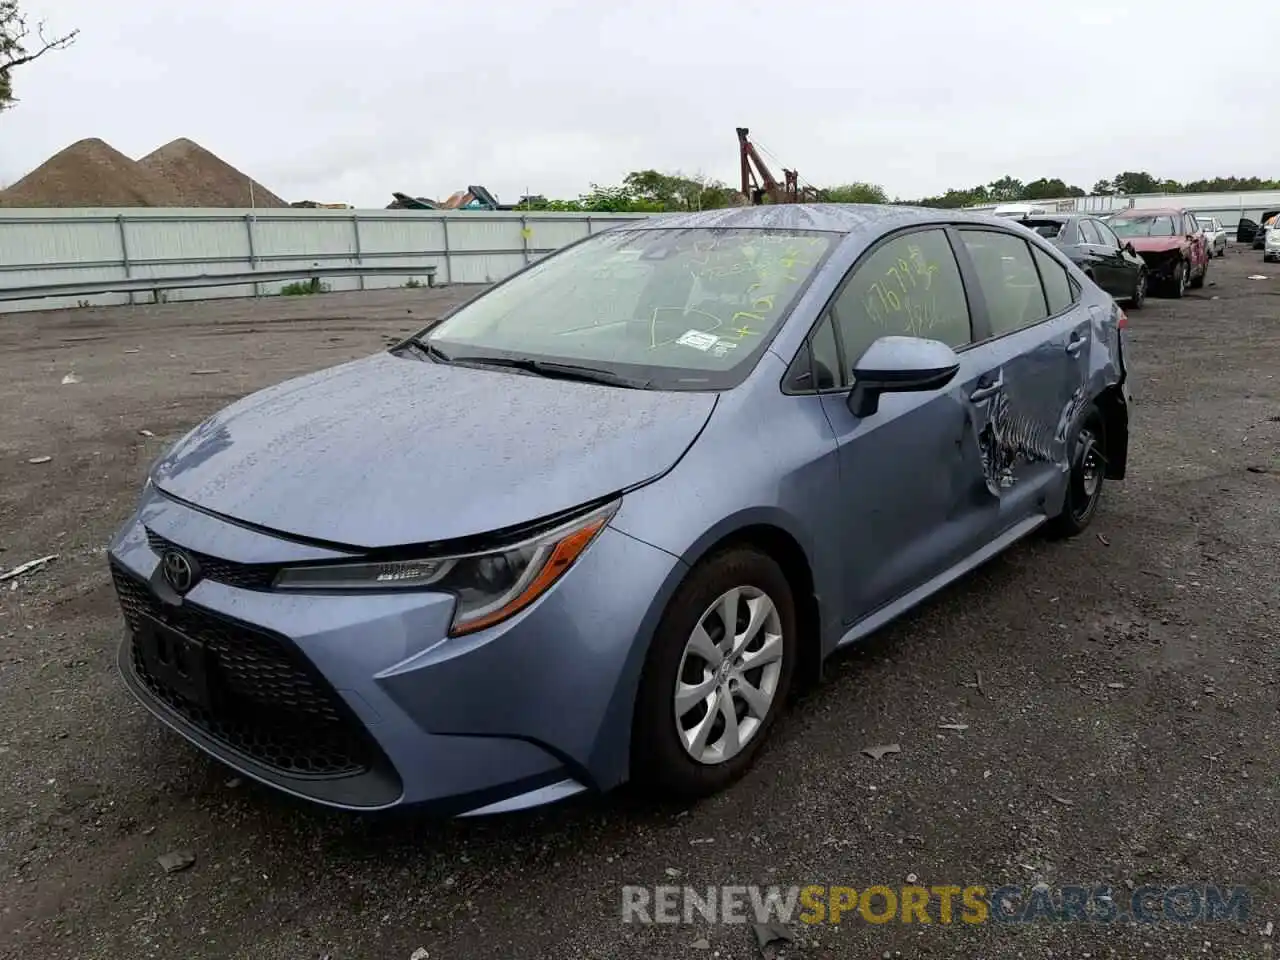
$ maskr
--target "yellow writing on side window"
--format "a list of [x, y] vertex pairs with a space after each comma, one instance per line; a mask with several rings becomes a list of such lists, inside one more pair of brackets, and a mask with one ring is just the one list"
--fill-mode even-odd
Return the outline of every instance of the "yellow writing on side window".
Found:
[[938, 264], [926, 260], [919, 246], [908, 245], [906, 258], [898, 257], [880, 278], [871, 283], [864, 298], [864, 307], [872, 320], [879, 325], [905, 331], [918, 336], [930, 331], [940, 318], [935, 292], [931, 290], [933, 279], [938, 270]]

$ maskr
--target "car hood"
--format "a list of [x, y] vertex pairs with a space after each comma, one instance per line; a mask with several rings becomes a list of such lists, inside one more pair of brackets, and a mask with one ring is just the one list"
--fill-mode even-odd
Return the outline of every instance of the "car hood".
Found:
[[1183, 237], [1131, 237], [1123, 239], [1132, 244], [1136, 251], [1140, 253], [1155, 253], [1173, 251], [1181, 248], [1186, 242]]
[[677, 462], [702, 429], [715, 405], [715, 394], [636, 390], [428, 362], [385, 353], [297, 378], [241, 399], [191, 431], [156, 464], [151, 477], [158, 490], [218, 515], [301, 538], [360, 549], [426, 543], [481, 534], [541, 519], [661, 475]]

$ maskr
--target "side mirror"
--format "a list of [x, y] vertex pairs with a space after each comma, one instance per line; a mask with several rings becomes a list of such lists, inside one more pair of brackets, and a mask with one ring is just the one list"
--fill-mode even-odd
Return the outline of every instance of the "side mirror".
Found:
[[1124, 244], [1122, 249], [1126, 252], [1132, 255], [1136, 255], [1136, 249], [1131, 242], [1126, 241]]
[[932, 391], [947, 386], [959, 371], [960, 361], [953, 349], [941, 341], [905, 336], [884, 336], [873, 342], [855, 364], [852, 373], [854, 384], [847, 401], [851, 413], [860, 418], [872, 415], [878, 411], [879, 396], [884, 393]]

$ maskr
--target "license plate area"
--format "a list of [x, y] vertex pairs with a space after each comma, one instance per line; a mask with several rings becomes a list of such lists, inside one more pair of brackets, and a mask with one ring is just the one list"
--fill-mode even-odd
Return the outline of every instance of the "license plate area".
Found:
[[179, 697], [205, 710], [211, 709], [213, 705], [212, 673], [214, 669], [211, 656], [203, 644], [160, 622], [144, 616], [134, 637], [144, 666], [154, 679]]

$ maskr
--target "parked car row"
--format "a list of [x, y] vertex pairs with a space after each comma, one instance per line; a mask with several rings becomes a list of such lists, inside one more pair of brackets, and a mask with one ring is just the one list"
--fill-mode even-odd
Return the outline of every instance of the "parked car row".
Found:
[[[1180, 208], [1162, 209], [1128, 209], [1104, 219], [1086, 214], [1041, 214], [1018, 221], [1061, 249], [1081, 270], [1111, 296], [1135, 309], [1142, 307], [1148, 291], [1182, 298], [1187, 289], [1204, 286], [1212, 249], [1218, 244], [1190, 212]], [[1225, 255], [1225, 233], [1218, 222], [1222, 250]]]

